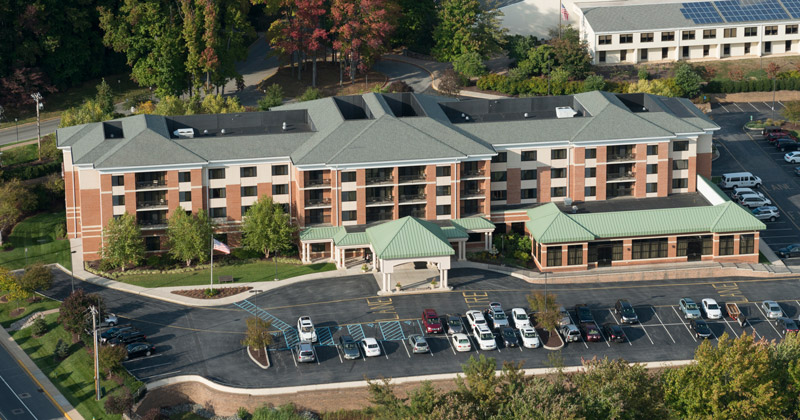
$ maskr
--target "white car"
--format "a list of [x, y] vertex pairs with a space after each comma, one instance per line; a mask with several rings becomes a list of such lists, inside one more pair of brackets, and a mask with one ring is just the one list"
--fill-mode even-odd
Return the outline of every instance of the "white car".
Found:
[[310, 342], [312, 343], [318, 340], [314, 325], [309, 316], [303, 316], [298, 319], [297, 324], [297, 329], [300, 342]]
[[530, 327], [524, 327], [520, 329], [520, 334], [522, 341], [522, 345], [527, 348], [538, 348], [541, 344], [537, 333], [534, 328]]
[[784, 160], [789, 163], [796, 163], [800, 162], [800, 151], [795, 151], [787, 153], [784, 156]]
[[761, 303], [761, 307], [764, 312], [769, 319], [775, 319], [783, 317], [783, 312], [781, 308], [777, 302], [770, 300], [766, 300]]
[[376, 357], [381, 355], [381, 349], [376, 339], [371, 337], [366, 337], [361, 342], [361, 346], [364, 353], [366, 357]]
[[473, 330], [476, 326], [484, 326], [489, 327], [486, 320], [481, 312], [477, 310], [471, 310], [466, 312], [466, 317], [469, 324]]
[[523, 308], [513, 308], [511, 311], [511, 318], [513, 322], [515, 328], [520, 330], [527, 327], [529, 328], [531, 327], [530, 320], [526, 312]]
[[761, 220], [768, 220], [773, 222], [779, 218], [781, 214], [777, 211], [778, 210], [767, 208], [771, 206], [763, 206], [765, 207], [760, 207], [752, 211], [752, 213], [755, 218]]
[[462, 333], [457, 333], [452, 335], [452, 344], [456, 351], [461, 352], [467, 352], [471, 351], [471, 343], [467, 335]]
[[741, 196], [745, 194], [754, 194], [762, 198], [764, 198], [764, 197], [763, 193], [756, 191], [751, 188], [743, 187], [737, 187], [739, 188], [734, 188], [732, 194], [732, 198], [737, 201], [738, 201]]
[[484, 325], [473, 328], [473, 332], [478, 345], [481, 350], [494, 350], [497, 346], [495, 336], [488, 327], [488, 326]]
[[707, 299], [702, 299], [701, 304], [703, 310], [705, 314], [708, 319], [722, 319], [722, 314], [721, 310], [719, 306], [715, 300], [710, 298], [705, 298]]
[[754, 193], [747, 193], [739, 196], [738, 202], [743, 206], [748, 207], [752, 209], [758, 207], [772, 204], [771, 200]]

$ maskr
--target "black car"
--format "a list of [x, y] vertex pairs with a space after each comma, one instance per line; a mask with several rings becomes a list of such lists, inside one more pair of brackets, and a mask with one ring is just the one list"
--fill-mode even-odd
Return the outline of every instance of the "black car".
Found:
[[712, 337], [712, 333], [706, 322], [704, 320], [696, 319], [692, 319], [690, 322], [691, 329], [694, 331], [696, 338], [701, 338], [708, 339]]
[[616, 324], [606, 323], [603, 328], [605, 335], [609, 341], [617, 342], [622, 343], [626, 341], [626, 337], [624, 332], [621, 326]]
[[777, 328], [781, 333], [782, 335], [786, 335], [790, 333], [796, 333], [800, 330], [797, 324], [793, 319], [782, 317], [778, 319], [777, 318], [776, 323]]
[[786, 247], [779, 249], [777, 253], [782, 258], [787, 258], [796, 257], [800, 256], [800, 244], [791, 244]]
[[580, 304], [575, 306], [575, 310], [578, 320], [578, 324], [587, 323], [593, 323], [595, 322], [590, 309], [584, 304]]
[[800, 144], [795, 140], [791, 138], [777, 138], [774, 144], [776, 148], [782, 151], [792, 150], [796, 150], [800, 149]]
[[357, 342], [349, 335], [344, 335], [339, 337], [339, 346], [343, 353], [345, 359], [358, 359], [360, 356], [360, 351]]
[[124, 332], [113, 338], [107, 341], [111, 346], [122, 345], [138, 342], [146, 341], [146, 335], [140, 331], [132, 331], [128, 332]]
[[155, 346], [154, 346], [148, 342], [137, 342], [126, 345], [127, 356], [126, 354], [126, 360], [141, 356], [149, 356], [155, 352]]
[[505, 347], [519, 347], [519, 342], [518, 338], [514, 329], [509, 327], [501, 328], [501, 336]]
[[119, 326], [110, 328], [100, 334], [100, 342], [104, 343], [111, 339], [116, 337], [121, 334], [133, 331], [137, 331], [135, 328], [129, 325], [124, 326]]
[[461, 316], [458, 314], [447, 314], [445, 321], [445, 328], [447, 333], [451, 335], [458, 333], [465, 333], [464, 327]]
[[633, 307], [627, 299], [621, 299], [616, 302], [615, 307], [615, 313], [620, 316], [622, 323], [638, 323], [638, 317]]

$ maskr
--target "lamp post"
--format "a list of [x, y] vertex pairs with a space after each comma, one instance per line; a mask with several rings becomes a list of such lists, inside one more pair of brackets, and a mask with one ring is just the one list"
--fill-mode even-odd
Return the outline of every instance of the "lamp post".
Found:
[[[70, 272], [71, 276], [71, 293], [73, 293], [73, 295], [75, 291], [74, 288], [74, 267], [71, 263], [71, 268]], [[70, 253], [70, 259], [73, 253], [74, 254], [78, 251], [73, 250], [72, 249]]]
[[92, 315], [93, 333], [94, 365], [95, 375], [94, 379], [95, 379], [96, 399], [98, 402], [101, 398], [100, 392], [99, 377], [99, 363], [97, 347], [97, 330], [96, 315], [98, 315], [98, 309], [94, 306], [90, 306], [89, 309]]
[[41, 159], [41, 146], [40, 123], [40, 110], [43, 109], [42, 95], [38, 92], [31, 94], [32, 99], [35, 101], [36, 105], [37, 134], [38, 154], [39, 161]]
[[16, 139], [17, 143], [19, 141], [18, 128], [18, 118], [15, 117], [14, 121], [15, 121]]
[[278, 281], [278, 277], [277, 258], [277, 250], [273, 258], [275, 270], [275, 274], [274, 279], [276, 281]]

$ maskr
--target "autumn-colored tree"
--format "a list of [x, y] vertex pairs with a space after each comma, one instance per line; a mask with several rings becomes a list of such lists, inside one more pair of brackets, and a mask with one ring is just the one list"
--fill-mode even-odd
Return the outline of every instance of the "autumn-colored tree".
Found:
[[24, 185], [19, 180], [15, 179], [10, 181], [0, 184], [0, 246], [3, 242], [3, 232], [14, 226], [21, 218], [26, 213], [34, 209], [36, 205], [36, 196]]
[[777, 63], [773, 62], [769, 63], [766, 69], [767, 74], [770, 79], [775, 79], [780, 71], [781, 67]]
[[340, 84], [342, 77], [342, 71], [345, 65], [349, 71], [351, 82], [355, 80], [356, 71], [366, 72], [385, 49], [389, 37], [394, 29], [394, 22], [396, 15], [396, 7], [387, 0], [333, 0], [331, 4], [331, 12], [333, 23], [331, 31], [335, 36], [332, 47], [347, 61], [340, 66]]
[[35, 110], [34, 102], [30, 96], [32, 92], [39, 92], [43, 94], [56, 92], [57, 90], [49, 81], [46, 75], [39, 68], [29, 68], [21, 67], [14, 69], [13, 73], [1, 78], [0, 79], [0, 101], [6, 108], [18, 110], [29, 106], [31, 110]]
[[[323, 25], [322, 17], [327, 13], [324, 0], [283, 0], [283, 19], [275, 23], [271, 29], [271, 44], [285, 55], [289, 55], [294, 63], [295, 56], [300, 64], [306, 55], [312, 55], [312, 86], [316, 86], [318, 53], [323, 50], [329, 35], [328, 31]], [[302, 80], [301, 66], [298, 64], [298, 80]]]

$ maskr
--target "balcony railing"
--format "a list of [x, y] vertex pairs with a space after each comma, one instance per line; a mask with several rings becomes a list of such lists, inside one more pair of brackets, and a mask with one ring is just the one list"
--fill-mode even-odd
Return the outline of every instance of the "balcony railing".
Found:
[[620, 180], [634, 180], [635, 178], [635, 174], [631, 171], [621, 172], [613, 172], [607, 173], [607, 180], [609, 181]]
[[394, 201], [394, 197], [392, 196], [369, 196], [367, 197], [366, 198], [366, 203], [368, 204], [372, 204], [393, 203]]
[[136, 200], [136, 208], [139, 209], [157, 207], [167, 206], [168, 204], [166, 199], [160, 199], [156, 200]]
[[461, 197], [464, 198], [485, 198], [485, 190], [483, 189], [464, 189], [462, 192]]
[[415, 211], [404, 212], [400, 212], [400, 217], [411, 216], [417, 218], [424, 219], [426, 216], [426, 212], [423, 210], [413, 210]]
[[609, 154], [607, 157], [607, 162], [629, 161], [635, 160], [635, 155], [632, 153], [626, 153], [622, 154]]
[[322, 217], [312, 217], [306, 218], [305, 224], [306, 226], [315, 225], [330, 224], [331, 222], [331, 217], [329, 216], [326, 216]]
[[162, 179], [152, 179], [154, 180], [142, 181], [136, 181], [136, 188], [139, 189], [160, 188], [163, 188], [167, 186], [166, 180]]
[[462, 173], [462, 178], [477, 177], [481, 177], [485, 176], [485, 171], [483, 170], [463, 170]]
[[167, 220], [166, 218], [164, 219], [147, 219], [139, 220], [138, 219], [137, 224], [142, 227], [147, 227], [166, 226], [167, 224]]
[[309, 179], [305, 180], [305, 187], [326, 186], [330, 186], [331, 184], [331, 179], [314, 178], [313, 179]]
[[394, 179], [393, 176], [389, 175], [387, 176], [381, 176], [367, 177], [366, 180], [366, 184], [368, 185], [381, 184], [392, 183]]
[[398, 199], [402, 202], [407, 201], [415, 201], [426, 200], [426, 194], [422, 193], [420, 194], [410, 194], [400, 195]]
[[305, 207], [320, 206], [329, 206], [331, 202], [331, 198], [310, 198], [312, 199], [307, 199], [305, 203]]
[[425, 181], [427, 178], [425, 173], [424, 172], [422, 173], [402, 175], [401, 174], [398, 178], [400, 183], [404, 183], [418, 181]]

